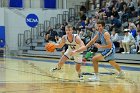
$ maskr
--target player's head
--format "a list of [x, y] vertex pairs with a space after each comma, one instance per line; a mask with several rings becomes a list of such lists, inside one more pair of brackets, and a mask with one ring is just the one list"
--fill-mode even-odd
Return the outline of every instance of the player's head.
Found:
[[101, 20], [97, 22], [97, 27], [98, 31], [103, 31], [103, 30], [105, 26], [105, 22], [102, 20]]
[[66, 34], [71, 33], [72, 35], [73, 31], [73, 27], [71, 25], [67, 25], [65, 28]]

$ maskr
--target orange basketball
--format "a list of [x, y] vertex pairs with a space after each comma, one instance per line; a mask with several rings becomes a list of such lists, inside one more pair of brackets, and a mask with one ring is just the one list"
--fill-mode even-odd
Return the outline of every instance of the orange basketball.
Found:
[[55, 44], [51, 43], [47, 43], [45, 46], [46, 51], [50, 52], [54, 52], [56, 47]]

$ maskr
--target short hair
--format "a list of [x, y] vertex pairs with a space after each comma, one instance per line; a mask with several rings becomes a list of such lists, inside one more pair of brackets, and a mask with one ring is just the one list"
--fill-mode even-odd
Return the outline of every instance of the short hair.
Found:
[[99, 24], [101, 24], [104, 28], [105, 26], [105, 22], [102, 20], [100, 20], [96, 23]]
[[65, 26], [67, 27], [65, 28], [73, 28], [73, 26], [69, 24]]
[[67, 28], [68, 29], [72, 28], [72, 30], [75, 30], [73, 26], [70, 24], [69, 24], [65, 26], [65, 30]]

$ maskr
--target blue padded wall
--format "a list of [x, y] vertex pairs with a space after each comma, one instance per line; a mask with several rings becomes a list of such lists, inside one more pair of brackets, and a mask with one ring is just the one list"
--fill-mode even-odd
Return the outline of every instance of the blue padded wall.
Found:
[[44, 0], [44, 8], [50, 8], [55, 9], [56, 7], [56, 0]]
[[23, 8], [23, 0], [9, 0], [9, 7], [12, 7]]
[[0, 48], [3, 48], [5, 45], [5, 26], [0, 26]]

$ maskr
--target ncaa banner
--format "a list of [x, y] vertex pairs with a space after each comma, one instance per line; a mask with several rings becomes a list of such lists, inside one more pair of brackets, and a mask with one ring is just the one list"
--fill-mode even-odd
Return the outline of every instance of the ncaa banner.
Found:
[[28, 14], [26, 18], [26, 23], [28, 26], [33, 28], [37, 26], [39, 22], [39, 19], [37, 15], [35, 14]]

